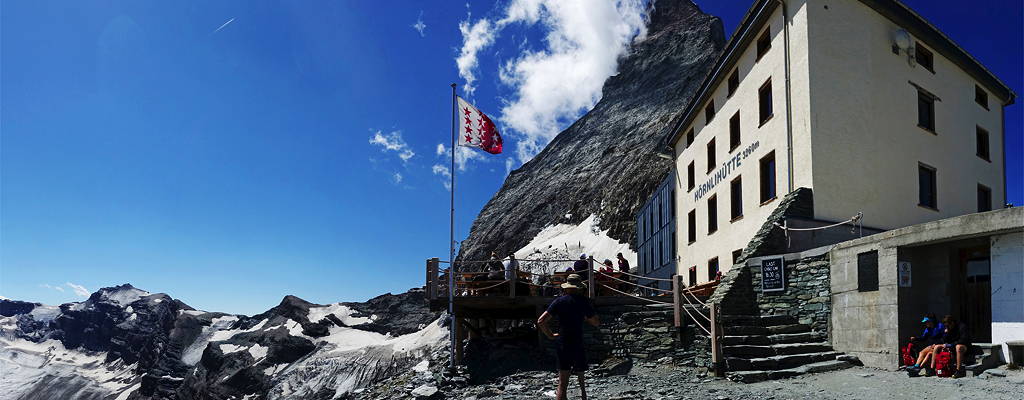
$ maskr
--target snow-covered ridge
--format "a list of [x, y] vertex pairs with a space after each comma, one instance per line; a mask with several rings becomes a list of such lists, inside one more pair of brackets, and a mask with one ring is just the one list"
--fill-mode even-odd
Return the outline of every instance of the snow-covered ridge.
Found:
[[[599, 263], [606, 259], [610, 259], [614, 262], [618, 253], [622, 253], [631, 265], [636, 265], [637, 254], [630, 248], [628, 243], [623, 243], [608, 236], [608, 230], [603, 230], [599, 228], [600, 221], [596, 215], [591, 215], [578, 225], [560, 224], [549, 225], [543, 229], [525, 246], [514, 253], [518, 259], [562, 259], [575, 260], [582, 254], [595, 257], [595, 262]], [[555, 270], [563, 270], [571, 266], [572, 262], [556, 263], [535, 263], [523, 262], [521, 268], [539, 273], [549, 273]]]
[[128, 285], [124, 285], [116, 288], [105, 288], [100, 291], [100, 301], [115, 304], [122, 307], [125, 307], [134, 302], [144, 297], [152, 295], [149, 292], [132, 287]]

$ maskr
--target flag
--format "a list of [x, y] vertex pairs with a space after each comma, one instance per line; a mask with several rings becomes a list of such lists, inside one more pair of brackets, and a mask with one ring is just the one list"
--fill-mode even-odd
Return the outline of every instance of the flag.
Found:
[[489, 117], [460, 97], [458, 97], [459, 140], [457, 145], [464, 146], [475, 147], [492, 154], [500, 154], [502, 151], [502, 137]]

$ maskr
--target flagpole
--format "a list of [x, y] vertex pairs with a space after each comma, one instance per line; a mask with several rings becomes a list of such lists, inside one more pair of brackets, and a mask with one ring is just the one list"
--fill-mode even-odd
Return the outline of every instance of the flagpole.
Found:
[[450, 240], [448, 284], [449, 289], [448, 298], [448, 311], [451, 319], [449, 336], [450, 342], [450, 368], [455, 369], [455, 356], [456, 338], [455, 336], [457, 320], [454, 315], [454, 287], [455, 283], [454, 276], [456, 264], [455, 261], [454, 238], [454, 221], [455, 173], [456, 175], [455, 162], [456, 130], [457, 106], [456, 83], [452, 83], [452, 116], [451, 137], [450, 204]]

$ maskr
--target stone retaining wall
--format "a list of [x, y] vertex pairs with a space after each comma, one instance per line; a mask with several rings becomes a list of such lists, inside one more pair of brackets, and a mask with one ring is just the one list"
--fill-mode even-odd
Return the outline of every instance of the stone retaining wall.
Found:
[[756, 292], [756, 303], [761, 315], [788, 315], [796, 317], [800, 323], [810, 325], [815, 331], [828, 332], [831, 312], [830, 265], [827, 253], [820, 255], [803, 258], [799, 260], [787, 260], [785, 264], [785, 290], [776, 292], [761, 292], [761, 269], [760, 265], [750, 266], [752, 286]]

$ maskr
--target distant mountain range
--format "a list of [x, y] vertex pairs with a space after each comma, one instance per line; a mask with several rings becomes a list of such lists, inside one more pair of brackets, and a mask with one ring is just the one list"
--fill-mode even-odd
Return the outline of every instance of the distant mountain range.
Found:
[[414, 369], [426, 370], [426, 354], [443, 345], [447, 329], [440, 324], [439, 315], [428, 311], [422, 290], [415, 289], [400, 295], [385, 294], [362, 303], [313, 304], [293, 296], [286, 296], [279, 305], [259, 315], [247, 316], [197, 310], [163, 293], [149, 293], [127, 284], [98, 290], [85, 301], [54, 306], [3, 299], [0, 308], [0, 399], [132, 400], [141, 399], [336, 399], [379, 380]]

